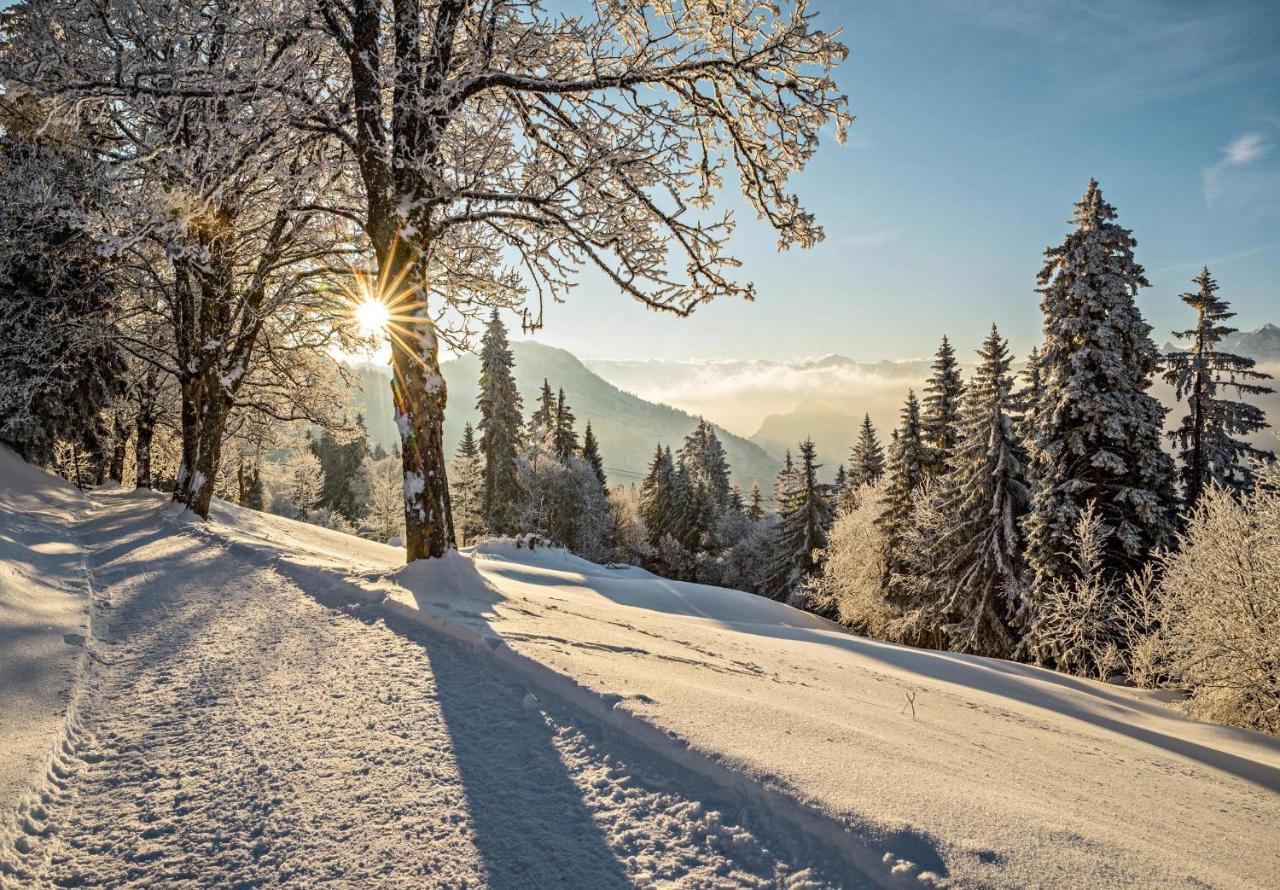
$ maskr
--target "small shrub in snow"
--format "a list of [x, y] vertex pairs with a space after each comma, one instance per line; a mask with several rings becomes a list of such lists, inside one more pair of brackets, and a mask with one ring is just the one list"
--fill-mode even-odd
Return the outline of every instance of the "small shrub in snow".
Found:
[[883, 512], [886, 483], [882, 480], [875, 485], [861, 486], [856, 498], [851, 499], [852, 506], [840, 514], [832, 527], [824, 554], [824, 571], [807, 589], [806, 606], [817, 612], [831, 615], [841, 623], [859, 632], [882, 638], [889, 636], [890, 623], [897, 615], [886, 600], [883, 584], [885, 566], [884, 530], [878, 519]]
[[1280, 734], [1280, 467], [1273, 463], [1258, 472], [1256, 489], [1238, 500], [1221, 487], [1211, 485], [1200, 499], [1178, 541], [1179, 548], [1164, 557], [1163, 600], [1160, 646], [1173, 680], [1189, 689], [1188, 710], [1196, 717]]

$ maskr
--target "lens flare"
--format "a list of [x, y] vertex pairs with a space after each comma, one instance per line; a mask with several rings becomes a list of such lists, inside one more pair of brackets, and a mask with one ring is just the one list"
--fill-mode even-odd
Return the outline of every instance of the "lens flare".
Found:
[[375, 298], [366, 298], [355, 307], [354, 314], [363, 336], [374, 337], [381, 337], [387, 333], [390, 320], [390, 309], [383, 301]]

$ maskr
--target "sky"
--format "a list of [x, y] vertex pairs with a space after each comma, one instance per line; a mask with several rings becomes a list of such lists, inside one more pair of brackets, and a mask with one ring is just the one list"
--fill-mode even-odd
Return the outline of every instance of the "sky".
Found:
[[826, 229], [826, 241], [814, 249], [777, 253], [774, 235], [735, 194], [724, 196], [740, 223], [733, 247], [759, 294], [755, 303], [727, 300], [702, 307], [689, 319], [657, 314], [622, 296], [598, 274], [586, 273], [563, 305], [549, 305], [538, 340], [588, 358], [791, 358], [837, 352], [864, 361], [931, 355], [945, 332], [961, 350], [975, 350], [994, 321], [1020, 357], [1040, 338], [1035, 280], [1044, 249], [1065, 237], [1073, 207], [1092, 175], [1138, 241], [1137, 255], [1153, 285], [1138, 298], [1159, 345], [1190, 323], [1179, 297], [1203, 263], [1208, 263], [1244, 329], [1280, 320], [1280, 3], [1032, 0], [898, 2], [810, 0], [821, 28], [842, 30], [851, 55], [835, 74], [857, 118], [843, 147], [830, 132], [809, 168], [794, 180], [796, 190]]

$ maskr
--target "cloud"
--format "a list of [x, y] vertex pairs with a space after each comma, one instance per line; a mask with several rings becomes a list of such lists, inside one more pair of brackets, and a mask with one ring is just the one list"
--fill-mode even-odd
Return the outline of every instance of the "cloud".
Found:
[[1222, 149], [1223, 157], [1217, 163], [1202, 169], [1205, 202], [1211, 206], [1226, 192], [1229, 178], [1233, 170], [1251, 165], [1262, 159], [1269, 151], [1270, 145], [1263, 133], [1251, 132], [1242, 135], [1233, 140]]
[[1269, 147], [1263, 135], [1259, 133], [1248, 133], [1239, 137], [1224, 148], [1224, 163], [1231, 166], [1248, 164], [1258, 160], [1265, 155]]

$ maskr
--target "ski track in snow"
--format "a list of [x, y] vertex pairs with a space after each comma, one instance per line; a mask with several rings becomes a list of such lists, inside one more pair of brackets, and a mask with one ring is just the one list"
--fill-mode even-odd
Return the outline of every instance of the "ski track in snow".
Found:
[[309, 886], [572, 887], [659, 886], [821, 887], [850, 882], [822, 851], [788, 835], [759, 811], [741, 811], [703, 780], [626, 742], [560, 702], [530, 704], [526, 688], [473, 650], [421, 630], [392, 629], [359, 609], [320, 601], [244, 550], [218, 545], [147, 500], [106, 494], [101, 509], [80, 527], [95, 588], [92, 652], [48, 772], [0, 840], [0, 884], [7, 886]]

